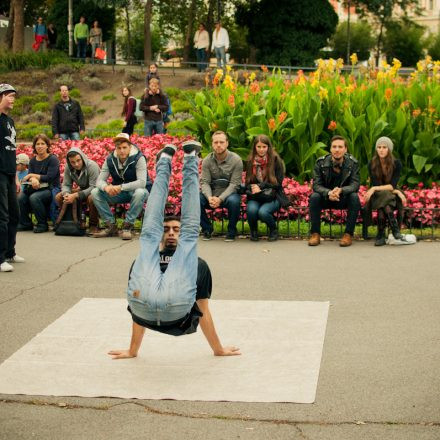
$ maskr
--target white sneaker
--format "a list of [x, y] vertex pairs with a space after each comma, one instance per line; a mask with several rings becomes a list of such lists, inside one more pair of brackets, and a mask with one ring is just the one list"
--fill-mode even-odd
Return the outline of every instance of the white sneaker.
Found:
[[14, 257], [6, 259], [7, 262], [10, 263], [24, 263], [25, 261], [26, 260], [22, 257], [18, 255], [14, 255]]
[[7, 262], [6, 261], [0, 264], [0, 272], [12, 272], [14, 269], [14, 267]]

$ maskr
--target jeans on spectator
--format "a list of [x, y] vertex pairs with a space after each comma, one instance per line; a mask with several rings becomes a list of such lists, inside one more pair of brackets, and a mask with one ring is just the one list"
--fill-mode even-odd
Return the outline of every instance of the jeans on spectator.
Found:
[[15, 175], [8, 175], [0, 172], [0, 264], [4, 262], [6, 259], [11, 258], [15, 255], [16, 231], [19, 218], [19, 209], [17, 199], [16, 190]]
[[206, 49], [204, 48], [200, 49], [196, 49], [196, 53], [197, 61], [199, 64], [197, 65], [198, 69], [198, 72], [201, 72], [205, 70], [207, 66], [205, 60], [206, 62], [206, 54], [207, 56]]
[[97, 58], [95, 58], [95, 52], [98, 47], [100, 47], [102, 46], [98, 43], [91, 43], [91, 58], [92, 64], [95, 63], [96, 60], [97, 62], [102, 61]]
[[311, 223], [311, 233], [320, 233], [321, 213], [321, 209], [347, 209], [347, 218], [345, 232], [351, 235], [353, 235], [358, 214], [361, 207], [358, 194], [356, 193], [352, 193], [345, 195], [341, 194], [339, 202], [334, 202], [325, 198], [320, 194], [315, 192], [311, 194], [309, 201], [309, 208]]
[[135, 124], [136, 126], [137, 120], [136, 116], [132, 115], [126, 123], [126, 124], [122, 131], [124, 133], [126, 133], [132, 136], [134, 129]]
[[164, 232], [163, 222], [165, 205], [167, 200], [169, 180], [171, 173], [171, 162], [169, 158], [161, 157], [156, 166], [156, 176], [145, 212], [140, 241], [140, 252], [134, 264], [128, 285], [127, 296], [131, 312], [140, 318], [157, 323], [174, 321], [184, 317], [191, 310], [196, 298], [196, 288], [198, 264], [197, 245], [199, 230], [200, 206], [199, 197], [198, 160], [197, 156], [185, 156], [183, 170], [182, 208], [181, 215], [181, 229], [177, 247], [172, 259], [164, 273], [160, 269], [160, 261], [159, 248]]
[[265, 203], [261, 203], [255, 200], [248, 200], [247, 205], [247, 218], [250, 228], [256, 230], [258, 227], [258, 220], [262, 221], [267, 224], [270, 230], [274, 230], [276, 227], [276, 222], [273, 213], [279, 210], [280, 206], [280, 202], [276, 199], [272, 201]]
[[223, 46], [219, 47], [215, 47], [215, 53], [217, 60], [217, 65], [218, 67], [222, 67], [222, 60], [223, 62], [223, 68], [225, 68], [227, 63], [226, 60], [226, 54], [225, 47]]
[[73, 132], [69, 133], [60, 133], [59, 136], [63, 141], [70, 140], [80, 140], [80, 136], [79, 132]]
[[77, 58], [85, 60], [86, 56], [87, 42], [87, 38], [78, 38], [77, 41]]
[[92, 193], [93, 201], [101, 219], [108, 223], [115, 223], [115, 219], [111, 210], [109, 204], [122, 204], [129, 203], [130, 205], [128, 212], [127, 210], [125, 221], [131, 224], [133, 224], [142, 210], [144, 202], [147, 200], [149, 194], [146, 188], [138, 188], [133, 191], [122, 191], [118, 194], [114, 196], [111, 196], [106, 192], [98, 188], [93, 188]]
[[51, 189], [47, 188], [43, 189], [40, 189], [29, 196], [21, 192], [18, 199], [20, 211], [20, 225], [26, 227], [32, 226], [32, 223], [30, 215], [32, 211], [36, 218], [38, 227], [48, 228], [47, 221], [49, 215], [49, 211], [52, 198], [52, 194]]
[[[228, 234], [236, 236], [237, 232], [236, 227], [240, 215], [241, 197], [238, 193], [233, 193], [226, 198], [220, 206], [221, 208], [225, 207], [228, 211]], [[203, 231], [212, 232], [213, 228], [211, 223], [207, 215], [206, 210], [210, 208], [207, 198], [200, 192], [200, 205], [201, 209], [200, 224]]]
[[163, 134], [164, 132], [164, 125], [162, 120], [158, 121], [148, 120], [144, 120], [144, 136], [152, 136], [154, 130], [154, 134]]

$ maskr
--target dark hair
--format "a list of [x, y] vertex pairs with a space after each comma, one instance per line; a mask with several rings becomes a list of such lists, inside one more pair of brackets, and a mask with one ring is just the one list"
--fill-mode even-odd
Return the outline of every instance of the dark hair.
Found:
[[37, 154], [36, 149], [36, 145], [37, 141], [41, 139], [42, 140], [45, 142], [48, 147], [47, 152], [50, 153], [51, 147], [51, 142], [49, 138], [46, 134], [40, 133], [42, 134], [39, 134], [34, 137], [32, 146], [33, 148], [33, 153], [36, 154]]
[[204, 27], [205, 30], [206, 28], [205, 23], [201, 22], [199, 23], [199, 27], [200, 25]]
[[381, 161], [376, 150], [374, 155], [371, 161], [371, 172], [374, 177], [380, 182], [385, 185], [390, 184], [394, 169], [395, 165], [395, 159], [391, 151], [388, 148], [388, 155], [383, 159], [383, 165]]
[[256, 177], [253, 171], [255, 157], [257, 156], [256, 145], [260, 142], [268, 146], [267, 155], [268, 158], [267, 167], [266, 181], [272, 184], [277, 184], [278, 182], [276, 178], [275, 171], [275, 165], [276, 161], [281, 161], [280, 157], [274, 149], [269, 137], [263, 134], [254, 137], [252, 144], [252, 148], [250, 153], [247, 159], [246, 170], [246, 176], [245, 181], [247, 185], [251, 183], [257, 182]]
[[131, 95], [132, 97], [132, 92], [131, 88], [127, 86], [123, 86], [121, 89], [121, 94], [122, 94], [124, 89], [126, 88], [129, 92], [128, 96], [121, 95], [124, 96], [124, 102], [123, 109], [121, 115], [121, 116], [125, 116], [127, 112], [128, 108], [128, 100]]
[[78, 155], [82, 158], [81, 154], [79, 153], [81, 152], [75, 151], [69, 151], [67, 154], [66, 158], [69, 159], [74, 157]]
[[168, 215], [164, 217], [164, 221], [162, 222], [167, 223], [172, 221], [176, 221], [180, 222], [181, 221], [180, 216], [174, 215]]
[[212, 134], [211, 138], [212, 140], [214, 136], [219, 135], [221, 134], [225, 136], [225, 137], [228, 142], [228, 137], [226, 133], [224, 131], [218, 130], [216, 131]]
[[158, 64], [156, 63], [152, 63], [149, 65], [149, 69], [151, 66], [155, 66], [157, 70], [158, 68]]
[[345, 147], [348, 149], [348, 143], [346, 139], [343, 136], [339, 135], [335, 135], [331, 138], [330, 143], [330, 147], [334, 141], [339, 140], [343, 140], [344, 142]]

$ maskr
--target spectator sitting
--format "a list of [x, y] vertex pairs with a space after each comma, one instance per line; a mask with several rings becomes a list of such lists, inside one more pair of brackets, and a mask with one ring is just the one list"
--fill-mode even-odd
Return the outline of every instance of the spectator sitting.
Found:
[[[149, 193], [147, 189], [148, 181], [147, 166], [147, 162], [145, 157], [136, 145], [132, 144], [128, 134], [121, 133], [114, 138], [115, 150], [107, 158], [104, 163], [96, 185], [97, 187], [92, 190], [92, 197], [100, 216], [106, 222], [106, 228], [101, 231], [94, 234], [93, 237], [99, 238], [117, 235], [117, 228], [114, 217], [110, 209], [109, 203], [129, 203], [130, 207], [127, 212], [121, 236], [123, 240], [128, 240], [132, 239], [132, 230], [136, 219], [141, 212], [145, 201], [148, 197]], [[106, 181], [111, 175], [112, 183], [110, 184]]]
[[[50, 139], [44, 134], [40, 134], [35, 137], [33, 141], [33, 151], [36, 155], [29, 161], [29, 173], [24, 177], [23, 181], [26, 185], [25, 190], [19, 195], [20, 219], [17, 231], [32, 230], [36, 233], [40, 233], [48, 231], [48, 227], [47, 220], [49, 216], [49, 210], [52, 199], [52, 190], [60, 188], [60, 164], [58, 159], [55, 155], [51, 154], [51, 146]], [[37, 219], [37, 224], [34, 228], [30, 216], [32, 211]]]
[[240, 214], [241, 196], [236, 192], [241, 184], [243, 165], [241, 158], [235, 153], [228, 151], [228, 139], [226, 134], [222, 131], [216, 131], [212, 136], [212, 147], [213, 151], [205, 157], [202, 163], [201, 180], [201, 193], [200, 197], [201, 207], [201, 224], [203, 236], [203, 240], [210, 240], [213, 230], [206, 212], [206, 208], [216, 209], [222, 207], [226, 207], [228, 211], [229, 222], [227, 235], [225, 241], [229, 242], [234, 241], [237, 233], [236, 226]]
[[123, 87], [121, 91], [122, 95], [124, 99], [124, 103], [122, 112], [121, 116], [123, 116], [125, 120], [124, 121], [124, 127], [122, 131], [124, 133], [126, 133], [131, 136], [133, 134], [134, 128], [137, 122], [137, 118], [135, 114], [137, 101], [135, 97], [132, 96], [132, 90], [128, 87]]
[[311, 224], [311, 237], [308, 242], [309, 246], [316, 246], [320, 244], [320, 220], [321, 210], [327, 208], [348, 210], [345, 232], [340, 242], [340, 247], [346, 247], [352, 245], [352, 239], [358, 214], [360, 207], [358, 192], [360, 184], [359, 167], [357, 160], [351, 155], [347, 153], [347, 141], [341, 136], [335, 135], [331, 140], [330, 153], [318, 159], [315, 165], [313, 175], [313, 192], [310, 197], [309, 201], [309, 205]]
[[[86, 204], [89, 211], [89, 235], [98, 232], [98, 212], [93, 202], [91, 192], [96, 187], [96, 183], [100, 172], [99, 166], [77, 147], [72, 147], [67, 154], [62, 187], [60, 192], [56, 195], [55, 200], [59, 207], [64, 203], [72, 203], [77, 200], [82, 204]], [[77, 186], [74, 189], [73, 185]]]
[[386, 244], [385, 237], [385, 228], [387, 219], [393, 235], [396, 240], [402, 239], [399, 226], [399, 223], [394, 216], [394, 210], [397, 209], [401, 214], [406, 203], [406, 199], [402, 192], [397, 189], [397, 185], [399, 180], [402, 167], [400, 160], [394, 158], [392, 153], [393, 149], [393, 143], [389, 137], [380, 137], [376, 143], [376, 151], [372, 159], [368, 164], [371, 186], [365, 195], [364, 199], [366, 203], [367, 220], [371, 218], [371, 210], [377, 210], [378, 216], [377, 222], [378, 227], [375, 245], [382, 246]]
[[[16, 156], [16, 171], [17, 177], [19, 182], [22, 183], [23, 178], [28, 174], [29, 158], [26, 153], [21, 153]], [[25, 185], [21, 184], [21, 188], [23, 192]]]
[[245, 178], [247, 201], [247, 217], [250, 228], [251, 238], [252, 241], [258, 241], [258, 221], [259, 219], [268, 225], [269, 231], [268, 241], [276, 241], [278, 238], [278, 234], [276, 222], [273, 213], [279, 210], [281, 206], [286, 206], [290, 203], [283, 191], [282, 184], [285, 173], [285, 164], [274, 149], [268, 136], [264, 135], [259, 135], [254, 138], [252, 149], [248, 158]]
[[55, 139], [60, 138], [63, 140], [80, 140], [80, 134], [84, 134], [85, 128], [83, 115], [80, 104], [76, 101], [70, 98], [68, 85], [61, 85], [60, 90], [61, 100], [54, 106], [52, 114], [52, 129]]
[[161, 92], [159, 88], [159, 80], [155, 78], [152, 78], [149, 83], [149, 87], [145, 92], [140, 105], [140, 110], [144, 112], [144, 136], [150, 136], [153, 134], [164, 134], [163, 114], [167, 112], [168, 108], [166, 97]]
[[149, 69], [147, 74], [146, 77], [146, 85], [147, 89], [149, 87], [150, 79], [154, 78], [160, 81], [160, 78], [158, 72], [158, 67], [156, 63], [153, 63], [149, 65]]

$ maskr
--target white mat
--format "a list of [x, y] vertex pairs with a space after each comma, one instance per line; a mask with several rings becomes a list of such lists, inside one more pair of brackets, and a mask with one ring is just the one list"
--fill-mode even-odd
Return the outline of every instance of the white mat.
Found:
[[220, 401], [314, 403], [329, 306], [328, 302], [252, 301], [210, 300], [212, 314], [222, 344], [239, 346], [243, 354], [235, 357], [214, 357], [199, 327], [197, 334], [179, 337], [165, 335], [147, 330], [138, 358], [123, 360], [113, 360], [106, 354], [109, 349], [128, 349], [131, 332], [131, 320], [124, 299], [96, 299], [84, 298], [0, 365], [0, 394], [12, 394], [95, 397], [103, 396], [126, 398]]

